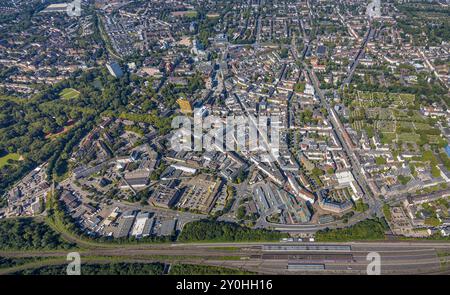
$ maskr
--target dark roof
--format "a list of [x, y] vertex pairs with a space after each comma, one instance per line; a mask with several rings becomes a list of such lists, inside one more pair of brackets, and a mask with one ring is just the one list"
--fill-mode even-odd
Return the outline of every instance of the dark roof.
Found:
[[319, 46], [318, 46], [317, 50], [317, 54], [320, 55], [324, 55], [326, 52], [327, 48], [325, 46], [321, 45]]

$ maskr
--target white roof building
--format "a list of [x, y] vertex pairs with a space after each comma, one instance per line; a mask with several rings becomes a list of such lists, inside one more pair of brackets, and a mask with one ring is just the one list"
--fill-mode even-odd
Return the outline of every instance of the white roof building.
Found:
[[363, 194], [361, 189], [355, 179], [351, 171], [345, 171], [343, 172], [339, 172], [335, 174], [336, 177], [339, 184], [339, 185], [346, 186], [350, 186], [353, 192], [352, 197], [353, 200], [355, 201], [359, 200], [362, 196]]

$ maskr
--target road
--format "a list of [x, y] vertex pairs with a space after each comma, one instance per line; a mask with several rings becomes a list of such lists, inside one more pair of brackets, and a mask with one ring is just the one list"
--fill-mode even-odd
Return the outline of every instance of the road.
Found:
[[360, 59], [362, 56], [364, 52], [368, 42], [371, 38], [374, 32], [374, 28], [369, 27], [369, 29], [354, 60], [350, 66], [350, 68], [346, 78], [345, 79], [343, 85], [348, 85], [351, 81], [353, 77], [355, 71]]
[[[355, 69], [359, 63], [359, 61], [365, 50], [369, 40], [370, 40], [375, 32], [376, 31], [372, 28], [370, 22], [369, 24], [369, 29], [366, 35], [363, 40], [357, 54], [354, 59], [350, 66], [347, 76], [344, 80], [344, 82], [342, 86], [347, 85], [350, 83], [353, 77]], [[341, 14], [338, 7], [337, 6], [335, 10], [339, 18], [342, 24], [342, 25], [346, 26], [350, 35], [352, 36], [359, 42], [361, 39], [355, 31], [351, 26], [351, 25], [346, 22], [344, 18]]]

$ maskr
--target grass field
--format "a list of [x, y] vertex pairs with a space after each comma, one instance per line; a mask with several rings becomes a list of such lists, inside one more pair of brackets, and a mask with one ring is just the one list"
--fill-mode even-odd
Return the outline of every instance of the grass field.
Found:
[[74, 99], [78, 98], [80, 94], [80, 92], [72, 88], [66, 88], [60, 92], [60, 97], [67, 100]]
[[186, 11], [176, 11], [172, 12], [172, 16], [177, 17], [184, 17], [193, 18], [197, 17], [198, 13], [197, 11], [193, 10], [188, 10]]
[[216, 13], [210, 13], [205, 16], [208, 18], [216, 18], [220, 17], [220, 14]]
[[193, 10], [192, 11], [188, 11], [186, 14], [187, 17], [192, 18], [197, 17], [198, 14], [197, 11]]
[[0, 157], [0, 169], [4, 167], [7, 163], [9, 159], [15, 160], [16, 161], [20, 160], [21, 156], [19, 154], [13, 153], [11, 154], [7, 154], [6, 156], [2, 157]]

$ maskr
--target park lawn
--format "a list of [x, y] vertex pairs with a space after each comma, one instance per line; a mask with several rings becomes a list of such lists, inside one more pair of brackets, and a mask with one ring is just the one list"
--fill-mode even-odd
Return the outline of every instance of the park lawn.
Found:
[[8, 160], [11, 159], [17, 161], [21, 160], [21, 156], [19, 154], [15, 153], [10, 153], [12, 154], [7, 154], [6, 156], [2, 157], [0, 157], [0, 169], [7, 165]]
[[75, 99], [79, 97], [80, 93], [80, 92], [72, 88], [65, 88], [60, 92], [60, 96], [61, 98], [66, 100]]
[[198, 13], [196, 10], [190, 10], [186, 11], [176, 11], [172, 12], [172, 16], [177, 17], [184, 17], [193, 18], [197, 17]]
[[220, 14], [216, 13], [210, 13], [206, 15], [206, 17], [211, 19], [212, 18], [216, 18], [220, 17]]
[[197, 11], [193, 10], [192, 11], [188, 11], [186, 14], [187, 17], [192, 18], [197, 17], [198, 13]]

